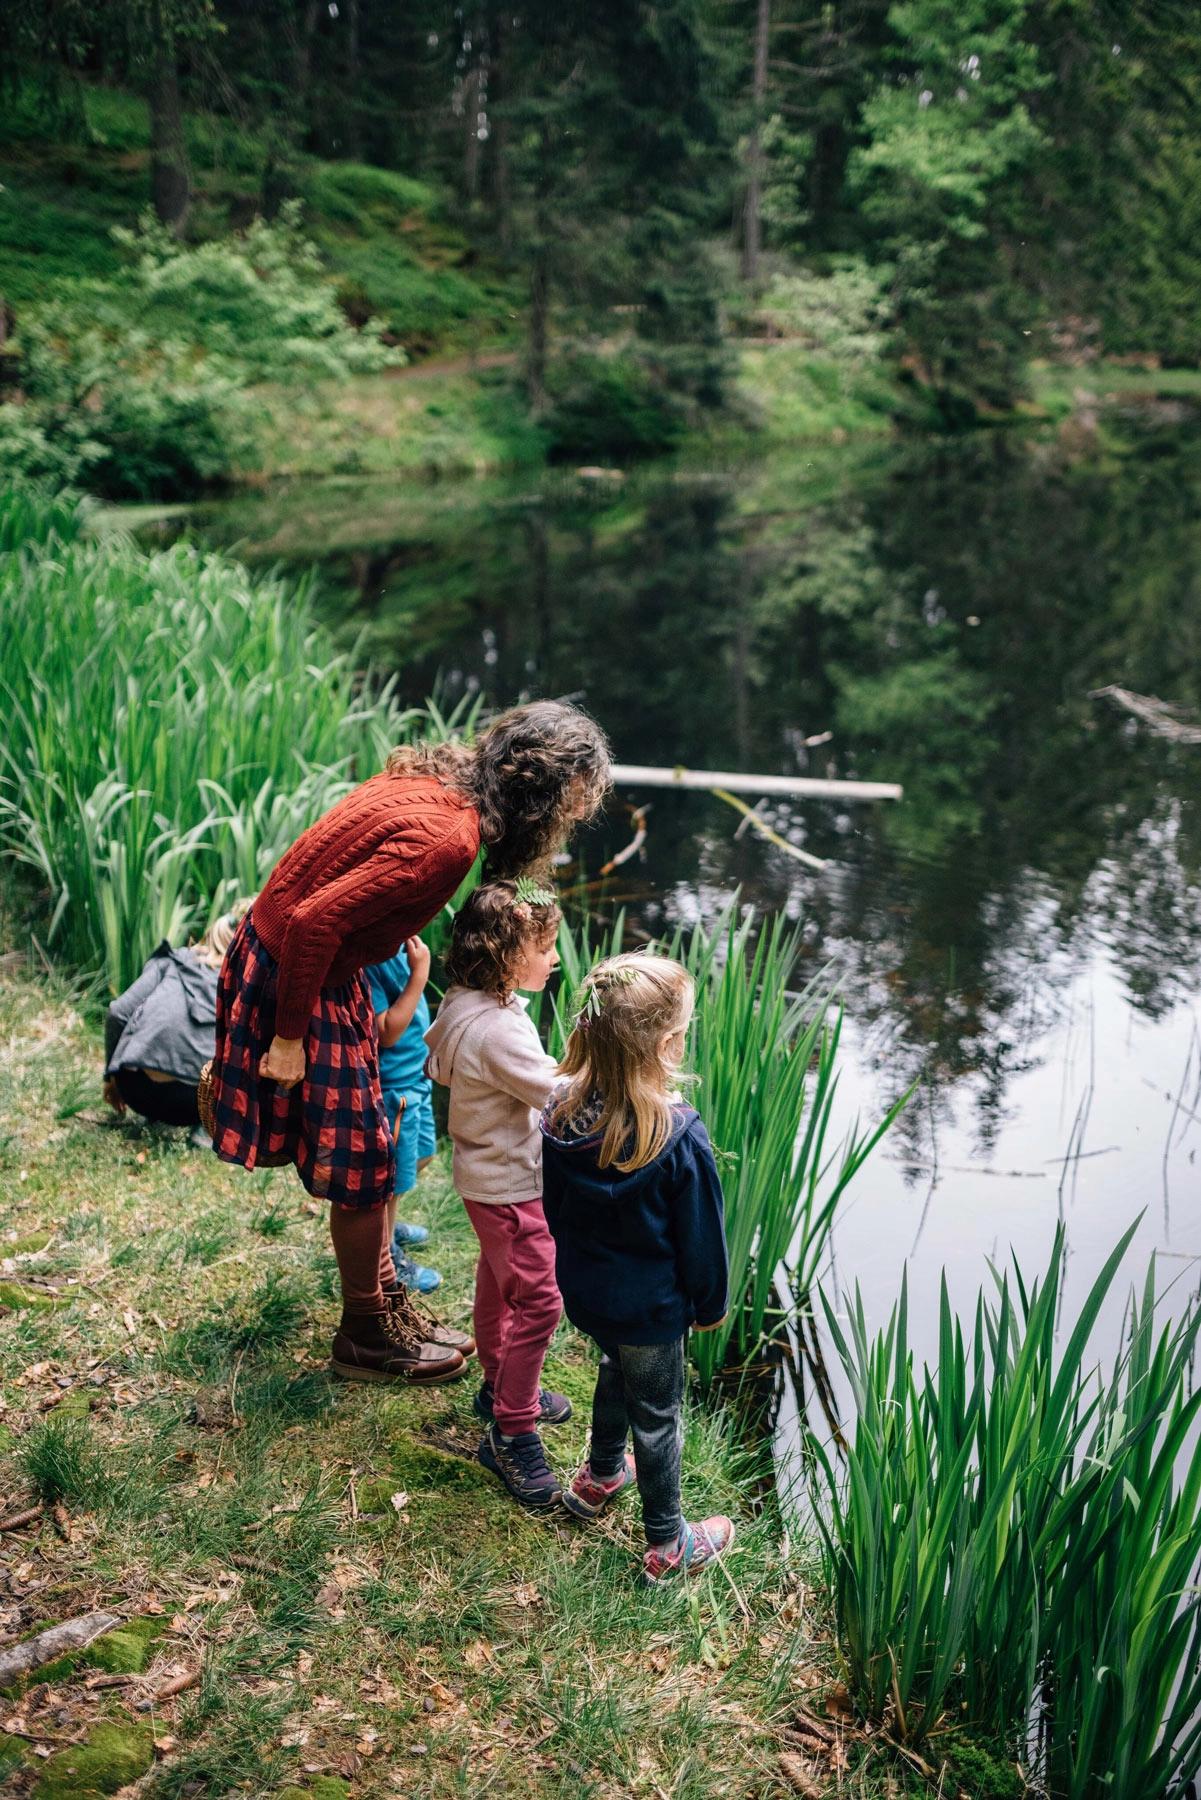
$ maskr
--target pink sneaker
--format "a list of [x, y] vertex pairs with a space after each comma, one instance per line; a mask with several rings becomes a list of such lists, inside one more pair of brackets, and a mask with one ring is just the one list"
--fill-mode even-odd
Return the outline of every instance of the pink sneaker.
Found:
[[715, 1515], [693, 1525], [686, 1522], [675, 1546], [650, 1546], [643, 1556], [643, 1582], [652, 1585], [678, 1574], [687, 1575], [696, 1573], [717, 1559], [733, 1542], [735, 1534], [733, 1522], [725, 1515]]
[[601, 1479], [593, 1476], [589, 1462], [585, 1462], [562, 1494], [562, 1503], [573, 1515], [586, 1520], [595, 1520], [613, 1499], [636, 1480], [634, 1457], [627, 1452], [624, 1468], [612, 1477]]

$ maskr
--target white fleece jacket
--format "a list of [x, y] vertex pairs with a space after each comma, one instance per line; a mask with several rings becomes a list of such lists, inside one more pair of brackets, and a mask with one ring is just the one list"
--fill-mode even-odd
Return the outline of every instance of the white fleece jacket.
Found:
[[456, 1187], [464, 1199], [498, 1205], [526, 1202], [541, 1196], [541, 1141], [538, 1117], [556, 1079], [556, 1061], [545, 1052], [526, 1010], [529, 1002], [518, 994], [503, 1006], [495, 996], [454, 984], [447, 991], [424, 1040], [429, 1048], [427, 1067], [433, 1078], [450, 1089], [449, 1128], [454, 1147], [453, 1174]]

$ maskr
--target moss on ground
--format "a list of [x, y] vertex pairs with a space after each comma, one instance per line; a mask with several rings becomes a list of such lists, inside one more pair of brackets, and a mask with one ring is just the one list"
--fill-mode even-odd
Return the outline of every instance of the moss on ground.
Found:
[[46, 1248], [52, 1240], [53, 1234], [48, 1228], [28, 1233], [12, 1241], [0, 1242], [0, 1256], [11, 1257], [37, 1254]]
[[[64, 1681], [82, 1668], [113, 1674], [140, 1673], [145, 1669], [155, 1642], [162, 1634], [166, 1621], [160, 1618], [148, 1617], [130, 1619], [117, 1628], [98, 1637], [80, 1650], [72, 1651], [23, 1676], [16, 1684], [0, 1690], [5, 1696], [14, 1697], [37, 1685]], [[52, 1619], [42, 1619], [22, 1635], [27, 1639], [56, 1622]]]
[[58, 1751], [45, 1764], [33, 1791], [33, 1800], [91, 1800], [95, 1797], [114, 1794], [143, 1775], [153, 1760], [153, 1732], [148, 1725], [105, 1723], [96, 1727], [81, 1744]]
[[12, 1280], [0, 1280], [0, 1306], [20, 1311], [53, 1311], [70, 1303], [64, 1299], [25, 1287]]

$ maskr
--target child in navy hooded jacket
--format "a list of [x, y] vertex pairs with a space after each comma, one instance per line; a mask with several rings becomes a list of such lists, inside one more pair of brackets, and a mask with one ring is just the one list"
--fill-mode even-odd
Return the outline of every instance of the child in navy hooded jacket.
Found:
[[[642, 1571], [649, 1582], [703, 1567], [730, 1544], [734, 1526], [721, 1515], [692, 1525], [682, 1518], [679, 1489], [685, 1337], [690, 1329], [714, 1329], [726, 1316], [728, 1275], [721, 1186], [707, 1133], [699, 1116], [673, 1093], [693, 1006], [692, 980], [678, 963], [642, 953], [611, 958], [591, 972], [561, 1067], [565, 1073], [543, 1110], [543, 1206], [556, 1249], [556, 1277], [568, 1318], [601, 1346], [589, 1458], [563, 1493], [564, 1504], [579, 1517], [593, 1520], [626, 1487], [638, 1480], [648, 1543]], [[636, 1458], [626, 1455], [626, 1438], [632, 1430]]]

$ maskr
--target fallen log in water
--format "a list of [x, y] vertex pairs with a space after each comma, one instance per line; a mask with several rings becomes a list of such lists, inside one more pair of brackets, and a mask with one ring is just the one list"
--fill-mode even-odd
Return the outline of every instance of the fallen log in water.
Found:
[[899, 784], [688, 769], [680, 766], [671, 768], [637, 765], [615, 764], [612, 770], [613, 782], [622, 785], [682, 788], [703, 791], [724, 789], [728, 792], [840, 799], [859, 802], [902, 799], [903, 789]]

